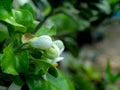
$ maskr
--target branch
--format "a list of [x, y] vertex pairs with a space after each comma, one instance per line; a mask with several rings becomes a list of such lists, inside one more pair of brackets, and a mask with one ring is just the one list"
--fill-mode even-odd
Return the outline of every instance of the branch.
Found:
[[42, 26], [48, 18], [52, 15], [52, 11], [46, 16], [45, 17], [36, 27], [33, 33], [37, 32]]

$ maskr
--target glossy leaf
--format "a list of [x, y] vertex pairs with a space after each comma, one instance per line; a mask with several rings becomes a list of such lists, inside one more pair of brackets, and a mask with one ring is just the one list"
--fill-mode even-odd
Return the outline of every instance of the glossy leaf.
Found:
[[38, 36], [45, 35], [50, 35], [48, 36], [56, 35], [56, 30], [55, 26], [52, 26], [50, 29], [45, 26], [42, 26], [36, 33], [35, 35], [38, 37]]
[[0, 16], [0, 20], [5, 22], [9, 24], [14, 26], [15, 30], [18, 31], [25, 32], [26, 31], [26, 27], [25, 27], [22, 25], [18, 24], [15, 20], [13, 16], [11, 16], [9, 12], [2, 7], [0, 5], [0, 13], [1, 11]]
[[3, 50], [3, 55], [1, 63], [1, 67], [3, 72], [8, 74], [17, 75], [18, 75], [18, 71], [16, 69], [16, 61], [13, 50], [13, 46], [14, 45], [10, 44]]
[[15, 20], [17, 23], [22, 24], [22, 25], [27, 27], [28, 29], [32, 26], [33, 22], [33, 17], [31, 13], [27, 10], [21, 10], [17, 11], [15, 10], [13, 11]]

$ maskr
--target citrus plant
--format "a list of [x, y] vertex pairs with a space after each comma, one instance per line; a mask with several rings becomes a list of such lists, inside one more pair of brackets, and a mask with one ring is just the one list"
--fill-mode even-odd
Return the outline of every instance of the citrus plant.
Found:
[[53, 36], [57, 33], [56, 32], [54, 25], [50, 28], [45, 27], [47, 26], [42, 26], [42, 28], [36, 30], [36, 28], [39, 24], [39, 22], [35, 20], [34, 16], [34, 12], [29, 8], [17, 9], [17, 10], [12, 8], [12, 6], [13, 0], [0, 0], [0, 51], [0, 90], [2, 89], [7, 90], [74, 90], [74, 88], [72, 84], [61, 71], [56, 68], [58, 65], [57, 61], [58, 62], [64, 59], [60, 56], [64, 49], [64, 45], [62, 41], [60, 40], [55, 40]]

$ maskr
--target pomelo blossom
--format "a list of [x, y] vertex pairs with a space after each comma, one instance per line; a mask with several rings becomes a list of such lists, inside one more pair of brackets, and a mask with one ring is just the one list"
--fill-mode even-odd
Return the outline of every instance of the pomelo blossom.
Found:
[[48, 49], [53, 45], [51, 37], [47, 35], [41, 35], [43, 36], [32, 38], [34, 39], [30, 39], [29, 44], [31, 47], [38, 49], [44, 50]]
[[58, 56], [52, 60], [53, 59], [48, 58], [50, 59], [48, 59], [50, 63], [54, 64], [64, 59], [65, 58], [61, 57], [60, 56], [64, 49], [64, 45], [62, 41], [61, 40], [57, 40], [53, 42], [53, 44], [52, 48], [53, 48], [58, 52], [56, 52]]

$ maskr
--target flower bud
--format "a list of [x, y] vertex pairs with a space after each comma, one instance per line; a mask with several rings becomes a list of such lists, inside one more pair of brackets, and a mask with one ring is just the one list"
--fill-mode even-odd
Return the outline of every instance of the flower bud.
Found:
[[64, 46], [63, 42], [61, 40], [57, 40], [53, 42], [60, 48], [58, 49], [62, 49]]
[[44, 36], [36, 37], [30, 40], [30, 43], [29, 43], [31, 47], [38, 49], [40, 49], [44, 50], [49, 49], [52, 45], [52, 41], [51, 37], [50, 37], [46, 35], [42, 35]]
[[51, 47], [52, 48], [47, 49], [44, 54], [44, 56], [50, 59], [54, 59], [58, 57], [58, 53], [56, 49]]
[[[64, 49], [64, 45], [63, 42], [61, 40], [57, 40], [53, 42], [54, 43], [53, 46], [54, 46], [54, 48], [56, 48], [58, 52], [59, 51], [59, 55], [61, 55], [62, 52], [63, 52]], [[58, 50], [57, 47], [60, 49]], [[56, 47], [56, 46], [58, 46]]]

